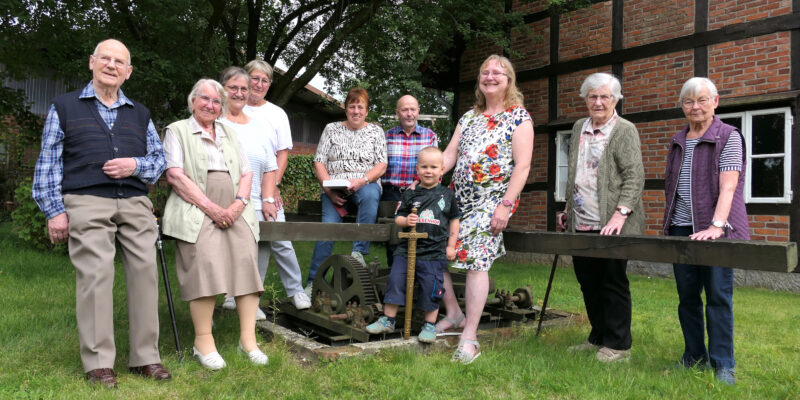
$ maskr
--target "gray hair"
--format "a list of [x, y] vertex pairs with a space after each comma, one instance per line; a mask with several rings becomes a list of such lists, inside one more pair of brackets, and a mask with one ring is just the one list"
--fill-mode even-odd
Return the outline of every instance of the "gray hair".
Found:
[[621, 85], [620, 80], [608, 73], [593, 73], [586, 78], [582, 84], [580, 90], [580, 97], [587, 98], [590, 91], [599, 89], [607, 85], [616, 101], [624, 97], [621, 92]]
[[224, 85], [230, 80], [237, 77], [243, 77], [247, 80], [248, 89], [250, 86], [250, 78], [248, 72], [243, 69], [242, 67], [232, 66], [225, 69], [222, 73], [219, 82]]
[[254, 59], [246, 64], [244, 68], [247, 72], [249, 74], [256, 70], [265, 73], [270, 81], [271, 83], [273, 80], [273, 69], [268, 63], [261, 59]]
[[679, 101], [683, 101], [686, 97], [694, 96], [704, 87], [708, 89], [712, 97], [712, 98], [718, 96], [718, 91], [714, 83], [709, 79], [705, 77], [693, 77], [688, 80], [683, 86], [680, 93]]
[[190, 112], [192, 112], [192, 103], [204, 85], [208, 85], [215, 89], [220, 97], [222, 104], [223, 108], [227, 101], [227, 94], [223, 86], [218, 82], [212, 79], [204, 78], [197, 81], [187, 97], [188, 107]]

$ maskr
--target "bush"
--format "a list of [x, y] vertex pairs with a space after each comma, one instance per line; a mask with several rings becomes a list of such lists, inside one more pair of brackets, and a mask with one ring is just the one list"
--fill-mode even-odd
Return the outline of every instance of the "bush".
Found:
[[37, 249], [42, 250], [56, 250], [62, 252], [66, 252], [67, 245], [63, 244], [54, 245], [50, 243], [49, 236], [47, 230], [47, 223], [44, 214], [38, 207], [32, 197], [32, 182], [31, 178], [24, 178], [15, 191], [15, 197], [16, 207], [11, 214], [13, 231], [16, 233], [19, 239]]
[[313, 161], [313, 155], [294, 155], [288, 157], [288, 164], [281, 183], [281, 194], [286, 212], [297, 212], [297, 205], [299, 200], [319, 200], [321, 188], [314, 172]]

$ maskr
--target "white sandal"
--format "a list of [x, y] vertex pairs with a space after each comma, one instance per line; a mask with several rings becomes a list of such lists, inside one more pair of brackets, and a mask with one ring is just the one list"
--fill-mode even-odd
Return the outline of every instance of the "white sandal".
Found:
[[[471, 363], [481, 355], [480, 346], [479, 342], [476, 340], [465, 339], [461, 339], [458, 346], [451, 359], [451, 362], [459, 362], [466, 365]], [[470, 344], [475, 346], [476, 354], [469, 353], [464, 350], [464, 344]]]
[[[461, 332], [454, 331], [458, 329], [463, 329], [459, 326], [465, 318], [465, 314], [462, 313], [459, 317], [454, 320], [450, 318], [446, 317], [441, 320], [433, 327], [437, 337], [442, 336], [454, 336], [461, 335]], [[440, 324], [443, 321], [450, 323], [451, 327], [446, 329], [442, 328]]]
[[210, 370], [219, 370], [225, 367], [226, 363], [219, 353], [215, 351], [207, 354], [203, 355], [193, 346], [193, 354], [198, 360], [203, 367]]
[[245, 351], [240, 342], [239, 344], [239, 351], [247, 356], [251, 362], [255, 365], [259, 366], [268, 364], [268, 356], [261, 351], [261, 350], [257, 348], [249, 352]]

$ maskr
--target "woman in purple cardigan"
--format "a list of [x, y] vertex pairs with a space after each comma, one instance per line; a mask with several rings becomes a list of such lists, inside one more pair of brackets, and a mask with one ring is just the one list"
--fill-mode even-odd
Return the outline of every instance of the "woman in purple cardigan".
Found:
[[[714, 113], [720, 99], [715, 85], [708, 78], [694, 77], [685, 82], [679, 99], [689, 125], [671, 139], [666, 168], [664, 234], [672, 236], [687, 236], [694, 240], [713, 240], [718, 238], [749, 239], [749, 229], [743, 194], [746, 160], [743, 137], [735, 127], [723, 123]], [[685, 350], [679, 364], [685, 367], [703, 367], [710, 363], [718, 380], [727, 384], [734, 384], [733, 316], [732, 303], [734, 274], [732, 269], [723, 267], [674, 264], [674, 272], [679, 299], [678, 314], [685, 342]], [[706, 293], [705, 317], [708, 333], [708, 348], [705, 344], [703, 302], [701, 296], [703, 289]]]

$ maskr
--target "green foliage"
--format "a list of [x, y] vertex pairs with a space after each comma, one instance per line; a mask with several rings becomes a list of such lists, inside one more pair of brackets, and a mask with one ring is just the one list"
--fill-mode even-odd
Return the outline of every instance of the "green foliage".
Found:
[[21, 241], [38, 250], [57, 250], [65, 253], [66, 246], [62, 244], [54, 245], [50, 243], [45, 216], [38, 207], [32, 197], [32, 181], [29, 176], [20, 183], [15, 192], [15, 202], [17, 206], [11, 213], [13, 230]]
[[298, 200], [319, 200], [321, 188], [314, 172], [313, 161], [314, 155], [293, 155], [288, 158], [288, 164], [283, 176], [281, 183], [281, 194], [286, 212], [296, 212]]
[[[39, 151], [42, 128], [42, 119], [30, 112], [23, 90], [13, 89], [0, 85], [0, 148], [2, 148], [0, 160], [0, 203], [12, 200], [14, 191], [25, 176], [31, 176], [37, 155]], [[0, 72], [0, 80], [5, 79], [5, 74]]]

